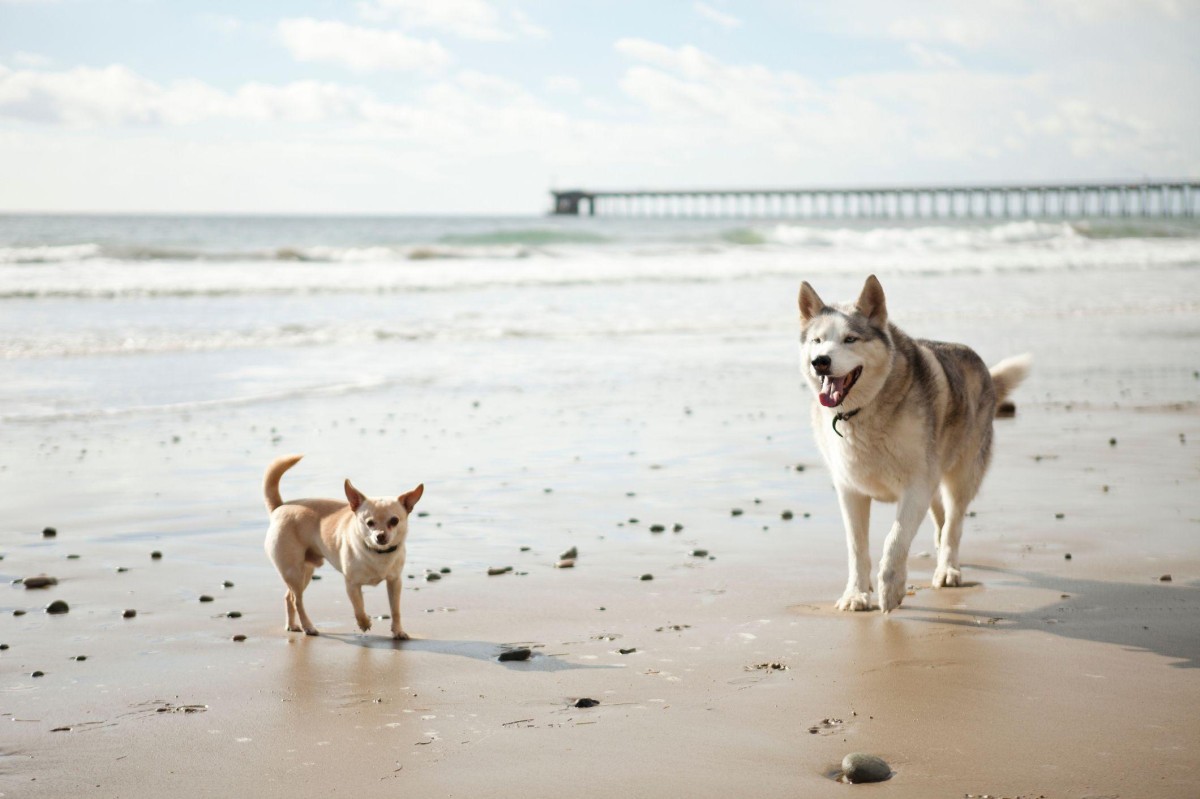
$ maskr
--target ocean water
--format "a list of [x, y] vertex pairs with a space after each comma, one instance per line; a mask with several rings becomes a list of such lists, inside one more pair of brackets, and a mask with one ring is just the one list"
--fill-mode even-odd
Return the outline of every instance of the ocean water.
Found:
[[[1105, 368], [1086, 342], [1121, 319], [1180, 320], [1189, 333], [1165, 332], [1148, 366], [1180, 375], [1142, 374], [1146, 403], [1194, 400], [1185, 379], [1196, 366], [1194, 336], [1200, 303], [1200, 220], [1014, 220], [949, 224], [697, 219], [214, 217], [0, 215], [0, 421], [22, 423], [274, 401], [295, 394], [371, 391], [410, 374], [376, 366], [394, 355], [403, 363], [426, 362], [428, 379], [512, 380], [511, 344], [571, 340], [582, 362], [612, 340], [743, 335], [793, 341], [795, 290], [807, 278], [831, 301], [850, 298], [868, 272], [879, 274], [911, 332], [947, 339], [960, 332], [985, 348], [992, 334], [1053, 351], [1075, 337], [1081, 351], [1055, 369]], [[1079, 319], [1079, 333], [1039, 342], [1046, 320]], [[1088, 401], [1076, 385], [1061, 401]], [[472, 352], [470, 369], [448, 354]], [[325, 358], [345, 368], [321, 370]]]

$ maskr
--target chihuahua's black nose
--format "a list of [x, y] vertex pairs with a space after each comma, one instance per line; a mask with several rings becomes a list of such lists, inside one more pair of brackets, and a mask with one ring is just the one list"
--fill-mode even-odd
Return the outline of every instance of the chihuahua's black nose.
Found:
[[828, 373], [831, 367], [831, 357], [826, 355], [822, 355], [812, 359], [812, 364], [817, 374], [824, 375]]
[[377, 543], [381, 544], [385, 543], [387, 539], [386, 533], [380, 533], [375, 536]]

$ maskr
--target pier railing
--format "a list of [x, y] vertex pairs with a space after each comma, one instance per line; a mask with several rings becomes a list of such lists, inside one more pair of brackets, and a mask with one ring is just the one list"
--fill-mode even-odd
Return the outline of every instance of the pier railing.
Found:
[[640, 217], [905, 218], [1104, 217], [1189, 217], [1200, 215], [1200, 180], [1184, 179], [1131, 182], [1061, 183], [1023, 185], [937, 186], [720, 190], [585, 190], [553, 191], [553, 214]]

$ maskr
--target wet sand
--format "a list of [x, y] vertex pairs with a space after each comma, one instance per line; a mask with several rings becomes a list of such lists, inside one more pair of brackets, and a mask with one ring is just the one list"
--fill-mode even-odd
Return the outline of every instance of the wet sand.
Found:
[[[893, 796], [1195, 796], [1200, 743], [1200, 633], [1195, 490], [1200, 421], [1193, 410], [1119, 411], [1023, 405], [1016, 419], [998, 422], [997, 458], [963, 541], [969, 587], [933, 591], [928, 527], [918, 536], [909, 570], [916, 591], [892, 617], [833, 611], [845, 575], [840, 522], [822, 465], [788, 457], [808, 431], [772, 413], [730, 413], [722, 420], [702, 401], [639, 421], [644, 452], [596, 454], [593, 469], [566, 446], [557, 470], [462, 480], [496, 482], [493, 494], [449, 480], [432, 482], [424, 516], [413, 521], [404, 612], [410, 643], [356, 633], [339, 576], [327, 568], [306, 597], [321, 637], [283, 633], [282, 587], [261, 552], [253, 478], [231, 502], [234, 529], [194, 531], [187, 506], [154, 519], [155, 532], [107, 538], [99, 532], [140, 524], [120, 506], [93, 508], [104, 519], [85, 534], [66, 524], [52, 540], [31, 529], [11, 538], [0, 566], [9, 579], [45, 572], [61, 581], [47, 590], [7, 589], [3, 607], [0, 786], [5, 796], [257, 794], [511, 796], [550, 795], [837, 796], [854, 791]], [[850, 787], [831, 781], [842, 756], [856, 750], [882, 755], [896, 773], [883, 785]], [[284, 498], [322, 480], [318, 452], [284, 478]], [[477, 423], [506, 419], [512, 436], [536, 421], [516, 401]], [[672, 460], [665, 456], [700, 425], [717, 432]], [[519, 644], [534, 649], [528, 662], [498, 663], [499, 652]], [[558, 552], [574, 544], [580, 551], [575, 569], [553, 569]], [[424, 530], [452, 527], [435, 552], [422, 545]], [[891, 508], [877, 506], [872, 534], [876, 552]], [[40, 610], [54, 598], [70, 602], [70, 613], [51, 617]], [[369, 612], [386, 612], [384, 591], [367, 593]], [[444, 565], [452, 570], [435, 584], [422, 577]], [[514, 566], [514, 573], [487, 577], [488, 565]], [[600, 701], [590, 709], [572, 707], [581, 696]], [[192, 500], [214, 514], [214, 496]], [[101, 453], [88, 474], [104, 473]]]

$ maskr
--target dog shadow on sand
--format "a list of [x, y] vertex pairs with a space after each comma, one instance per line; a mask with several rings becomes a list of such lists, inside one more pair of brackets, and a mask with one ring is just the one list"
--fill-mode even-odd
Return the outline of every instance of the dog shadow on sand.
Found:
[[531, 644], [532, 653], [528, 660], [520, 661], [501, 661], [497, 659], [502, 652], [516, 647], [492, 642], [475, 640], [447, 640], [416, 638], [405, 640], [397, 640], [381, 635], [349, 633], [322, 633], [320, 637], [337, 640], [358, 647], [377, 650], [393, 650], [407, 652], [422, 652], [441, 655], [463, 657], [474, 660], [489, 662], [512, 671], [539, 672], [545, 673], [578, 670], [616, 669], [615, 665], [574, 663], [556, 656], [544, 654]]
[[1031, 610], [969, 608], [965, 609], [910, 605], [906, 602], [904, 607], [936, 615], [920, 619], [924, 622], [982, 629], [1009, 630], [1036, 630], [1063, 637], [1116, 645], [1129, 650], [1152, 652], [1177, 661], [1170, 665], [1179, 668], [1200, 668], [1200, 629], [1196, 621], [1200, 608], [1200, 587], [1164, 582], [1126, 583], [1079, 579], [1004, 568], [967, 565], [971, 569], [1020, 579], [1026, 586], [1057, 592], [1059, 599]]

